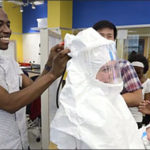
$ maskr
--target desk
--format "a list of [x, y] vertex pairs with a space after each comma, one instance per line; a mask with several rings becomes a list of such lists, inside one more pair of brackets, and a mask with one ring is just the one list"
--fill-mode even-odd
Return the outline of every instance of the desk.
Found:
[[21, 66], [20, 68], [29, 74], [29, 77], [40, 75], [40, 68], [36, 69], [38, 68], [33, 69], [35, 68], [31, 68], [31, 66], [26, 66], [28, 67]]

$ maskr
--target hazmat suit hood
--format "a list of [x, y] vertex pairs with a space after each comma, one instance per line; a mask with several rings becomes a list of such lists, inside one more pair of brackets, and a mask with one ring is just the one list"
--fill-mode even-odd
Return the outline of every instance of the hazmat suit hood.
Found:
[[[72, 62], [77, 65], [78, 71], [82, 71], [82, 75], [87, 79], [85, 81], [89, 82], [98, 86], [101, 86], [101, 89], [103, 89], [105, 95], [110, 94], [120, 93], [122, 91], [123, 85], [121, 77], [119, 65], [117, 61], [116, 50], [114, 41], [108, 40], [103, 37], [97, 32], [92, 28], [89, 28], [89, 29], [83, 32], [78, 32], [80, 33], [75, 36], [68, 33], [65, 37], [65, 47], [70, 49], [71, 51], [69, 55], [72, 57], [71, 63]], [[108, 70], [108, 65], [112, 70], [115, 75], [112, 80], [111, 85], [108, 81], [106, 85], [100, 80], [98, 81], [96, 77], [101, 68], [105, 69], [106, 71], [106, 67]], [[113, 92], [109, 91], [111, 90], [115, 91]]]
[[97, 32], [93, 28], [89, 28], [77, 34], [76, 36], [69, 34], [65, 35], [65, 47], [70, 49], [71, 51], [69, 55], [72, 57], [67, 64], [67, 73], [66, 83], [60, 94], [59, 101], [60, 107], [57, 111], [55, 116], [51, 124], [50, 139], [53, 142], [57, 145], [59, 149], [101, 149], [105, 148], [110, 149], [120, 149], [122, 148], [127, 149], [140, 148], [144, 148], [135, 121], [132, 116], [126, 105], [124, 100], [120, 94], [123, 87], [119, 66], [117, 61], [115, 45], [114, 41], [111, 41], [104, 38]]

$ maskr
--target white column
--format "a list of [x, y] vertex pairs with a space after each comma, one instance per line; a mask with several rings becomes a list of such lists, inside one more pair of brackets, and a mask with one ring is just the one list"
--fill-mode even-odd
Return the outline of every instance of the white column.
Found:
[[[42, 149], [48, 149], [49, 141], [50, 137], [49, 139], [49, 123], [50, 125], [49, 120], [49, 102], [48, 93], [48, 89], [42, 94], [41, 99], [41, 116], [42, 132]], [[48, 29], [41, 29], [40, 32], [40, 42], [41, 48], [40, 46], [41, 56], [41, 72], [43, 71], [45, 64], [48, 58], [49, 52], [49, 43], [48, 38], [49, 40], [48, 35]]]

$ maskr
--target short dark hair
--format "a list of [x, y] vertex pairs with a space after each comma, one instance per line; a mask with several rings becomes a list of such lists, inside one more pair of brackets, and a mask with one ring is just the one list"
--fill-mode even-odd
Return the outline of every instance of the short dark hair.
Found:
[[93, 27], [96, 31], [97, 30], [105, 28], [109, 28], [113, 30], [114, 32], [114, 39], [116, 39], [117, 35], [117, 29], [115, 25], [109, 21], [107, 20], [102, 20], [98, 22], [93, 25]]
[[131, 62], [131, 63], [135, 61], [138, 61], [144, 64], [144, 71], [143, 72], [144, 74], [148, 71], [149, 67], [148, 61], [145, 56], [140, 53], [136, 53], [135, 51], [132, 51], [128, 58], [129, 62]]

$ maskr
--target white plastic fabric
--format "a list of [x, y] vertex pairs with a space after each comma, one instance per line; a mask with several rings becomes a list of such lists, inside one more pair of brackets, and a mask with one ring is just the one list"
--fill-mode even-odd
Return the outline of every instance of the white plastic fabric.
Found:
[[[70, 56], [73, 58], [69, 61], [67, 65], [67, 70], [68, 74], [66, 79], [66, 83], [60, 95], [60, 107], [57, 111], [54, 119], [51, 124], [50, 141], [54, 142], [58, 147], [60, 149], [106, 149], [134, 149], [132, 148], [140, 149], [144, 148], [141, 138], [138, 131], [137, 126], [120, 93], [123, 87], [123, 84], [121, 80], [112, 84], [108, 83], [104, 83], [96, 79], [96, 75], [100, 68], [106, 63], [116, 59], [115, 50], [115, 45], [113, 41], [109, 41], [102, 37], [92, 28], [89, 28], [79, 33], [77, 36], [67, 34], [65, 37], [65, 46], [71, 50]], [[111, 49], [111, 55], [109, 54]]]
[[145, 149], [150, 149], [150, 141], [148, 140], [147, 133], [146, 129], [150, 127], [150, 124], [146, 126], [141, 126], [143, 127], [139, 129], [140, 134], [141, 132], [143, 142], [145, 147]]
[[129, 109], [131, 112], [136, 122], [140, 122], [138, 123], [142, 122], [143, 116], [143, 115], [140, 111], [139, 113], [138, 107], [129, 107]]

